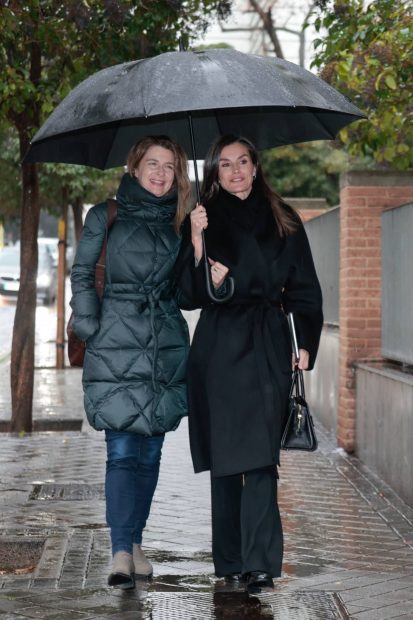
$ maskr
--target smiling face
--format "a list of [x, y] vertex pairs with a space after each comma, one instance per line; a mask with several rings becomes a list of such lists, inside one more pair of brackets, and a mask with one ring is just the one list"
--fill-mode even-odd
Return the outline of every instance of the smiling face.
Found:
[[227, 191], [235, 195], [243, 201], [250, 193], [256, 172], [256, 168], [252, 161], [247, 147], [238, 141], [223, 148], [219, 159], [218, 176], [221, 186]]
[[159, 197], [163, 196], [169, 192], [174, 182], [175, 174], [175, 160], [173, 152], [163, 147], [156, 145], [152, 145], [148, 149], [135, 169], [134, 174], [142, 187], [156, 196]]

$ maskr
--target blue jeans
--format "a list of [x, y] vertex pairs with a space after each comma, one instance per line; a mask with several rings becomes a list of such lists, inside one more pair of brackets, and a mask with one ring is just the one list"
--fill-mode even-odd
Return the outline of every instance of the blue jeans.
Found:
[[107, 455], [105, 492], [106, 496], [106, 519], [111, 531], [112, 552], [125, 551], [132, 553], [133, 543], [142, 544], [142, 533], [149, 515], [152, 500], [158, 479], [162, 447], [164, 439], [164, 435], [145, 437], [135, 433], [106, 430]]

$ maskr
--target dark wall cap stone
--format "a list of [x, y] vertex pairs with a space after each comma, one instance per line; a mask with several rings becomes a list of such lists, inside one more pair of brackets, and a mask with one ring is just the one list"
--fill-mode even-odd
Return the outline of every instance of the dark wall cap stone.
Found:
[[364, 186], [371, 187], [378, 186], [382, 187], [403, 186], [413, 186], [413, 171], [371, 170], [366, 171], [350, 171], [340, 175], [340, 190], [348, 186]]
[[328, 205], [326, 199], [321, 197], [319, 198], [293, 197], [283, 197], [283, 200], [289, 205], [297, 209], [328, 209]]

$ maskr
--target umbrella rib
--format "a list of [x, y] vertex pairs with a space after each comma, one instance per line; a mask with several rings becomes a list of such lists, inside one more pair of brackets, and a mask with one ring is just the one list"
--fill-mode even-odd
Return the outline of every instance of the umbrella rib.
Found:
[[105, 159], [105, 164], [104, 169], [106, 169], [106, 166], [113, 148], [119, 128], [121, 123], [118, 123], [116, 127], [116, 131], [113, 132], [113, 136], [111, 141], [106, 150]]
[[318, 123], [331, 138], [332, 140], [335, 139], [336, 135], [336, 133], [333, 133], [322, 120], [319, 116], [319, 113], [312, 112], [313, 116], [317, 121]]

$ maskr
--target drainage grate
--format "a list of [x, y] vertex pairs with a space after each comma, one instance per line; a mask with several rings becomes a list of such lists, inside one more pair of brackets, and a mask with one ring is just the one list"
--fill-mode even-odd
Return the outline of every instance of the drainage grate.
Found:
[[276, 594], [264, 594], [259, 596], [261, 603], [271, 605], [274, 619], [279, 618], [291, 620], [347, 620], [350, 616], [347, 614], [344, 606], [337, 594], [320, 591], [297, 591], [293, 592]]
[[45, 538], [31, 539], [20, 537], [0, 537], [0, 575], [11, 574], [27, 574], [32, 572], [36, 567], [42, 554]]
[[206, 620], [214, 620], [220, 618], [239, 620], [245, 619], [252, 620], [345, 620], [349, 618], [336, 595], [319, 591], [306, 592], [294, 591], [293, 592], [273, 593], [250, 596], [246, 592], [234, 593], [223, 592], [207, 593], [169, 593], [165, 592], [149, 593], [145, 606], [150, 615], [151, 620], [192, 620], [197, 617]]
[[78, 483], [56, 484], [45, 483], [43, 484], [34, 484], [28, 500], [59, 500], [74, 501], [101, 500], [105, 500], [104, 491], [104, 484], [82, 484]]

